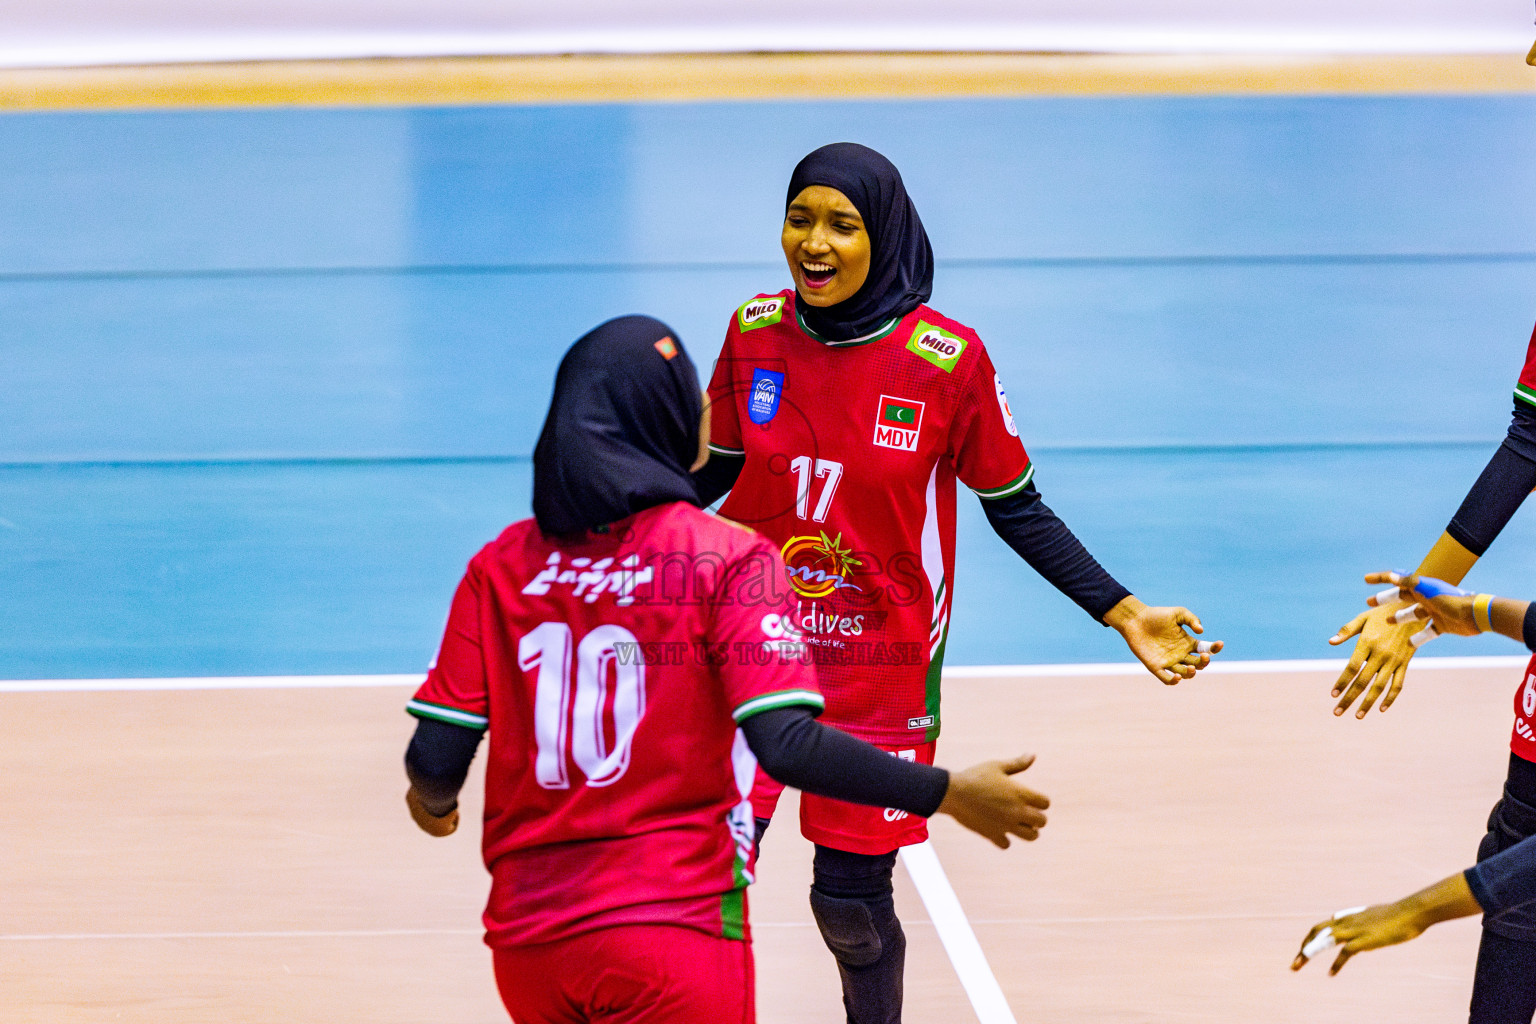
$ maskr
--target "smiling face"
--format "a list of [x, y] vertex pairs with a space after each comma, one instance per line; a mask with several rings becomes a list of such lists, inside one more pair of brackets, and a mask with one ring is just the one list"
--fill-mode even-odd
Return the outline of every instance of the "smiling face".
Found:
[[869, 273], [871, 254], [870, 238], [858, 211], [842, 192], [826, 186], [812, 185], [800, 192], [788, 207], [781, 237], [782, 245], [800, 297], [808, 304], [819, 307], [831, 306], [850, 298], [862, 287]]

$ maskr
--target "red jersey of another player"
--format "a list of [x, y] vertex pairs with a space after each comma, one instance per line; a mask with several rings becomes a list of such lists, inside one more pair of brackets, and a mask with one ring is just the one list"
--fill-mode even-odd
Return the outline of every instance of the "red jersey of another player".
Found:
[[981, 341], [972, 330], [922, 305], [871, 338], [841, 343], [819, 341], [799, 321], [793, 290], [749, 300], [733, 317], [709, 389], [712, 414], [712, 450], [746, 459], [720, 514], [760, 531], [777, 546], [788, 567], [794, 594], [794, 619], [812, 648], [828, 703], [826, 721], [870, 742], [888, 746], [931, 741], [939, 732], [939, 679], [949, 622], [954, 561], [956, 478], [988, 499], [1017, 493], [1033, 473], [999, 379]]
[[512, 525], [473, 559], [455, 595], [439, 657], [409, 706], [411, 714], [489, 731], [483, 854], [494, 881], [484, 919], [492, 947], [553, 941], [614, 924], [680, 924], [726, 938], [746, 938], [745, 887], [751, 880], [753, 825], [748, 795], [757, 764], [734, 723], [761, 711], [790, 705], [822, 706], [811, 668], [791, 625], [786, 633], [783, 565], [774, 547], [755, 534], [715, 519], [683, 502], [653, 507], [612, 525], [610, 532], [567, 539], [545, 537], [532, 519]]
[[1532, 405], [1536, 405], [1536, 329], [1533, 334], [1528, 347], [1527, 357], [1514, 392], [1516, 398]]

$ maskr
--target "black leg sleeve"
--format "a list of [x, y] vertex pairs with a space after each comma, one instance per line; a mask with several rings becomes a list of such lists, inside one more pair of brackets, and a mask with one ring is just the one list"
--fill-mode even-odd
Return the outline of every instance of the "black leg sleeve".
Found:
[[813, 883], [810, 896], [812, 911], [824, 941], [837, 960], [848, 1024], [900, 1024], [904, 991], [905, 936], [894, 909], [892, 873], [897, 853], [870, 855], [845, 852], [817, 844], [813, 866]]
[[1130, 593], [1099, 564], [1069, 529], [1043, 501], [1034, 484], [1030, 483], [1021, 491], [1006, 498], [982, 499], [982, 505], [993, 530], [1039, 574], [1098, 621]]
[[1479, 948], [1468, 1024], [1530, 1024], [1536, 1012], [1536, 943], [1519, 941], [1483, 929]]

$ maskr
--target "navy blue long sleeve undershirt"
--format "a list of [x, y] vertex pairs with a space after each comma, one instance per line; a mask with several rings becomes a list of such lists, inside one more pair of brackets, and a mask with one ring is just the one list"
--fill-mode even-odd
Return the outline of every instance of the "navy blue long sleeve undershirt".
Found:
[[1447, 527], [1446, 533], [1480, 558], [1536, 486], [1536, 408], [1520, 399], [1515, 399], [1513, 417], [1506, 437], [1468, 493]]
[[[834, 728], [820, 725], [806, 707], [789, 707], [765, 711], [744, 720], [739, 726], [763, 769], [775, 780], [806, 792], [872, 806], [897, 808], [922, 817], [932, 817], [945, 797], [950, 777], [947, 771], [927, 765], [904, 761]], [[452, 811], [484, 731], [428, 719], [420, 719], [405, 756], [406, 774], [426, 809], [439, 817]]]

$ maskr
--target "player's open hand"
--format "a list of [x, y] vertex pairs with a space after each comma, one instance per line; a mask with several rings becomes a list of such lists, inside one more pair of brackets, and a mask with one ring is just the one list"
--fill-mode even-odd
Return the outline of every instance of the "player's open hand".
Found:
[[1185, 631], [1186, 627], [1197, 634], [1203, 634], [1203, 626], [1193, 613], [1182, 607], [1149, 607], [1133, 596], [1123, 599], [1102, 620], [1120, 633], [1132, 652], [1154, 676], [1169, 686], [1189, 678], [1210, 664], [1210, 655], [1219, 652], [1224, 645], [1221, 641], [1198, 641]]
[[1374, 607], [1356, 616], [1328, 640], [1336, 647], [1355, 635], [1359, 638], [1349, 661], [1331, 689], [1331, 695], [1339, 699], [1334, 710], [1335, 715], [1343, 715], [1357, 699], [1364, 695], [1356, 712], [1357, 719], [1363, 719], [1377, 700], [1381, 698], [1380, 711], [1386, 711], [1399, 695], [1408, 663], [1417, 651], [1411, 638], [1422, 631], [1421, 624], [1394, 622], [1394, 616], [1404, 606], [1402, 601], [1391, 601]]
[[1050, 804], [1046, 797], [1024, 786], [1012, 777], [1026, 770], [1035, 760], [1034, 755], [1023, 755], [1009, 761], [986, 761], [951, 774], [949, 786], [938, 811], [948, 814], [965, 827], [985, 837], [1000, 848], [1008, 848], [1010, 835], [1029, 841], [1036, 840], [1047, 819], [1043, 812]]
[[1339, 912], [1329, 919], [1315, 924], [1308, 933], [1291, 965], [1293, 971], [1301, 969], [1311, 958], [1336, 945], [1340, 949], [1329, 971], [1330, 976], [1337, 974], [1351, 957], [1360, 952], [1404, 942], [1417, 937], [1432, 923], [1416, 912], [1409, 900]]
[[406, 802], [412, 819], [422, 831], [435, 837], [442, 837], [450, 835], [457, 829], [459, 822], [459, 812], [456, 806], [443, 815], [434, 815], [423, 804], [420, 797], [412, 786], [406, 794]]

